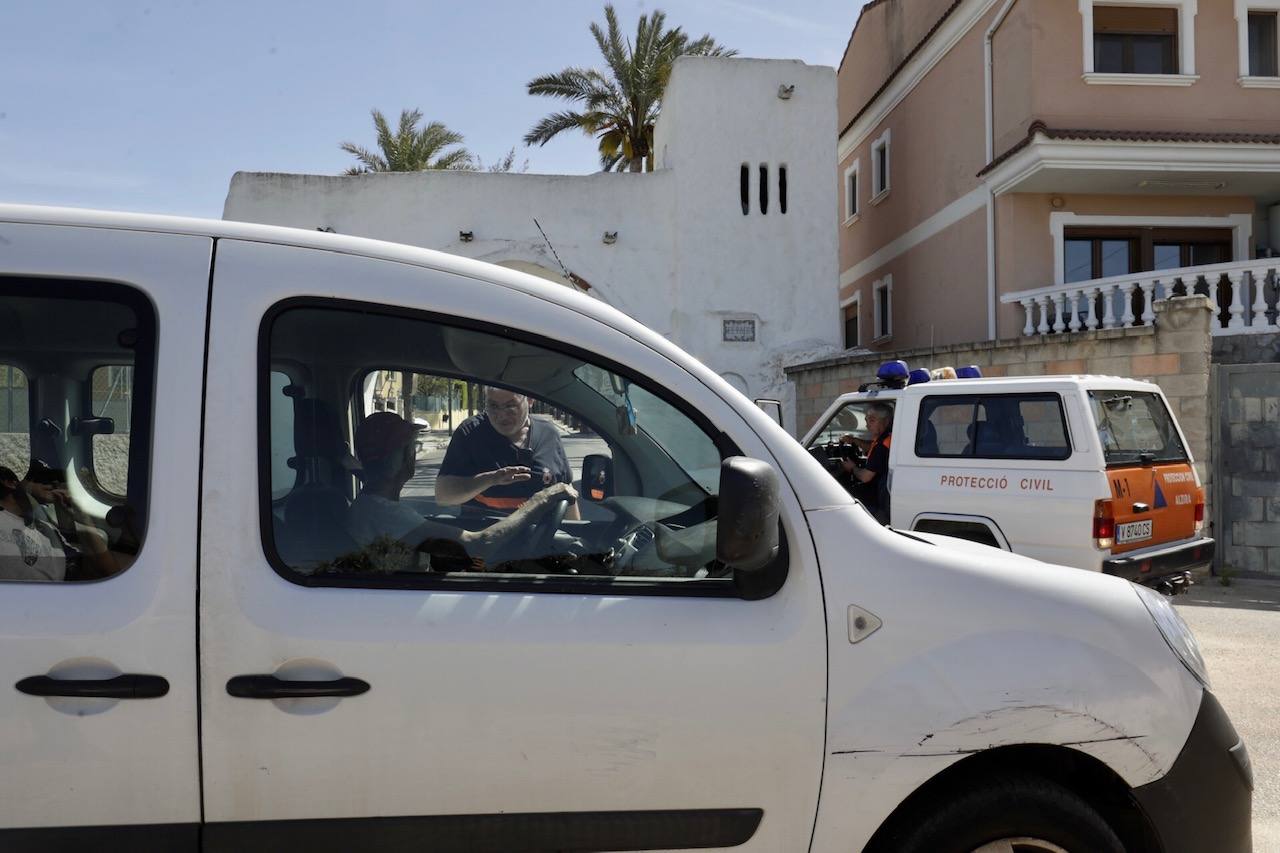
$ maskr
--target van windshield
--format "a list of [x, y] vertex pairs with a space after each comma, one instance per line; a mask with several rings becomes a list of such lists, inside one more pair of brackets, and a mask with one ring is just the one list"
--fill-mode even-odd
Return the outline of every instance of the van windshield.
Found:
[[1095, 423], [1108, 466], [1152, 462], [1187, 462], [1188, 456], [1172, 418], [1160, 396], [1152, 392], [1118, 391], [1090, 391], [1089, 395]]

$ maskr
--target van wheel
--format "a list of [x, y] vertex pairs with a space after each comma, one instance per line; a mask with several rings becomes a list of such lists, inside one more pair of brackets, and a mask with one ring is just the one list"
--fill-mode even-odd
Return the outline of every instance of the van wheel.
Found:
[[1090, 805], [1067, 789], [1047, 780], [1030, 776], [1006, 778], [961, 792], [932, 811], [915, 815], [916, 821], [905, 821], [890, 848], [905, 853], [1124, 853], [1124, 846], [1111, 828]]

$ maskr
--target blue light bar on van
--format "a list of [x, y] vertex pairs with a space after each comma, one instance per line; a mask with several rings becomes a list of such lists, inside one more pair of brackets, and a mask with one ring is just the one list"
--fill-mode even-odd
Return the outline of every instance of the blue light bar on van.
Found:
[[908, 384], [911, 385], [925, 383], [931, 381], [931, 375], [929, 370], [921, 368], [910, 370]]
[[959, 379], [971, 379], [982, 378], [982, 374], [979, 367], [975, 365], [967, 365], [956, 369], [956, 377]]
[[895, 360], [883, 363], [877, 370], [877, 379], [883, 382], [904, 381], [908, 380], [910, 373], [906, 362], [901, 360]]

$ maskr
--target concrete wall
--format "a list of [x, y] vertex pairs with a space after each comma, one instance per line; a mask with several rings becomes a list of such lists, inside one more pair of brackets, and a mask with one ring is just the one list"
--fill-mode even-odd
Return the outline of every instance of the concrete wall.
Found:
[[1156, 325], [1070, 333], [1031, 339], [1020, 338], [871, 354], [847, 355], [787, 367], [787, 374], [796, 382], [798, 434], [807, 431], [837, 395], [857, 390], [859, 385], [873, 379], [878, 366], [887, 359], [902, 358], [912, 367], [977, 364], [987, 377], [1074, 374], [1102, 374], [1154, 381], [1162, 388], [1186, 436], [1208, 499], [1212, 503], [1212, 448], [1210, 444], [1210, 333], [1211, 307], [1207, 297], [1195, 296], [1156, 302]]
[[[454, 172], [387, 173], [355, 176], [284, 175], [240, 172], [232, 178], [223, 218], [335, 231], [425, 247], [512, 267], [569, 285], [559, 264], [590, 284], [590, 293], [672, 339], [749, 395], [792, 399], [781, 363], [838, 349], [841, 329], [837, 306], [836, 230], [830, 215], [837, 202], [829, 166], [835, 159], [835, 70], [791, 61], [688, 57], [677, 60], [656, 131], [657, 171], [643, 174], [614, 173], [572, 176]], [[755, 319], [757, 339], [752, 343], [723, 342], [724, 319]], [[750, 210], [744, 216], [739, 197], [739, 168], [750, 164]], [[769, 212], [759, 212], [759, 166], [768, 169]], [[780, 213], [779, 173], [788, 168], [787, 213]], [[554, 248], [554, 255], [533, 221], [537, 219]], [[778, 97], [783, 86], [795, 86], [788, 99]], [[617, 232], [616, 243], [605, 244], [604, 232]]]

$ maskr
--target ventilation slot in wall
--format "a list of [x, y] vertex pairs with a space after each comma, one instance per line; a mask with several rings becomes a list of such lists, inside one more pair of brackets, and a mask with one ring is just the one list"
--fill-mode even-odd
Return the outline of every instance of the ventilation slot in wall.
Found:
[[759, 165], [759, 200], [760, 212], [767, 215], [768, 205], [768, 166], [764, 164]]
[[745, 216], [749, 214], [750, 207], [749, 200], [749, 164], [743, 163], [740, 168], [740, 194], [742, 214]]
[[787, 167], [784, 165], [779, 167], [779, 205], [780, 213], [785, 215], [787, 212], [787, 176], [788, 172]]

